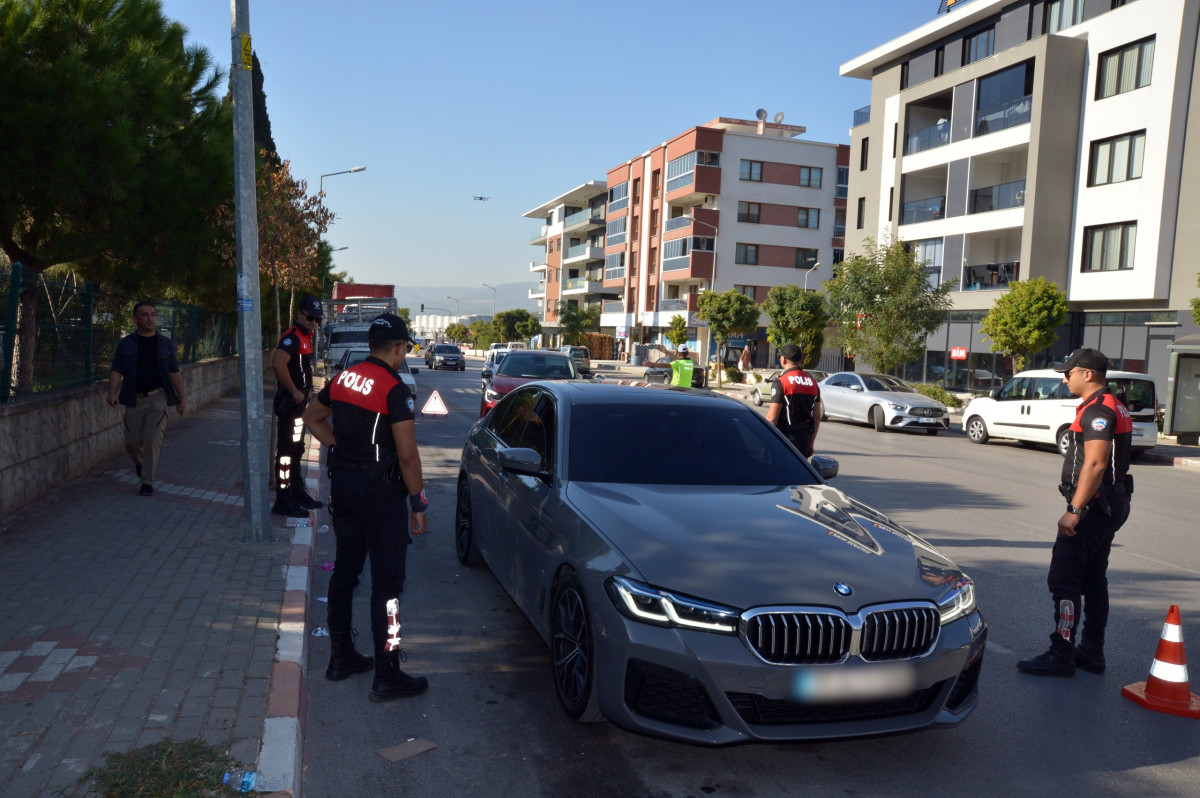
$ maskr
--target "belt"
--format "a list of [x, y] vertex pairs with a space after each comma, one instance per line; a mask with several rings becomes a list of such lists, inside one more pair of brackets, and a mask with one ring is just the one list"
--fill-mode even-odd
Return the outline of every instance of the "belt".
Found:
[[374, 471], [388, 468], [385, 464], [375, 461], [357, 461], [341, 459], [335, 459], [333, 465], [334, 468], [338, 470], [344, 469], [351, 470]]
[[160, 388], [156, 388], [147, 392], [137, 392], [137, 395], [142, 398], [148, 397], [156, 393], [162, 389]]

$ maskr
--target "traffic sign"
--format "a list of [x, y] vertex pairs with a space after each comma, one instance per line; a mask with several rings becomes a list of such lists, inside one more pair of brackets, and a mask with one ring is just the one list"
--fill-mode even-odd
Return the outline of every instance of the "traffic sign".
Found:
[[438, 415], [443, 416], [448, 415], [448, 411], [438, 392], [433, 391], [421, 411], [423, 415]]

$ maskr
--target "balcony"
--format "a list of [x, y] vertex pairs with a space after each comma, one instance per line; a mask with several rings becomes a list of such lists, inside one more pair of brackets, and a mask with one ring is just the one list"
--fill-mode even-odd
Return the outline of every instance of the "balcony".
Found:
[[534, 261], [530, 262], [530, 272], [544, 272], [548, 268], [547, 263], [543, 260], [539, 261]]
[[602, 283], [594, 277], [579, 277], [577, 278], [571, 278], [563, 282], [561, 293], [564, 295], [574, 295], [592, 293], [599, 293], [602, 289]]
[[566, 248], [564, 259], [562, 261], [564, 265], [573, 262], [591, 260], [604, 260], [604, 249], [600, 246], [594, 246], [590, 244], [581, 244]]
[[856, 127], [870, 122], [870, 106], [868, 105], [854, 111], [852, 127]]
[[968, 213], [973, 214], [1005, 209], [1023, 207], [1024, 203], [1026, 180], [1021, 180], [973, 190], [969, 194]]
[[991, 263], [973, 266], [964, 264], [961, 290], [965, 291], [986, 290], [1000, 290], [1007, 289], [1010, 283], [1019, 280], [1019, 261], [999, 263]]
[[979, 110], [975, 117], [975, 136], [984, 135], [1031, 122], [1032, 100], [1031, 94], [1026, 96], [987, 107]]
[[530, 240], [530, 245], [540, 245], [546, 243], [548, 230], [548, 225], [543, 225], [538, 232], [533, 235]]
[[904, 154], [910, 155], [950, 144], [950, 124], [948, 120], [923, 129], [907, 134], [905, 139]]
[[697, 164], [694, 168], [693, 172], [677, 176], [668, 181], [664, 197], [670, 204], [687, 206], [703, 203], [705, 195], [718, 195], [721, 189], [721, 167]]
[[659, 311], [683, 311], [694, 312], [699, 310], [698, 303], [699, 294], [688, 293], [685, 297], [666, 299], [660, 299], [658, 305]]
[[694, 220], [685, 216], [668, 219], [664, 225], [664, 240], [680, 238], [682, 236], [670, 234], [680, 231], [686, 231], [688, 235], [694, 235], [706, 237], [713, 237], [717, 228], [719, 215], [717, 211], [712, 209], [694, 208], [691, 214]]
[[616, 313], [624, 313], [624, 301], [622, 298], [617, 300], [604, 300], [601, 304], [601, 310], [603, 314]]
[[713, 271], [714, 253], [709, 251], [693, 251], [685, 256], [663, 259], [660, 278], [661, 282], [679, 282], [711, 280]]
[[940, 219], [944, 217], [945, 196], [939, 196], [907, 202], [903, 206], [903, 213], [900, 221], [901, 225], [911, 224]]
[[567, 216], [564, 222], [564, 232], [605, 225], [605, 218], [602, 209], [593, 210], [591, 209], [586, 209]]
[[691, 219], [686, 216], [682, 216], [667, 220], [664, 226], [664, 232], [670, 232], [676, 230], [687, 228], [691, 223]]
[[540, 281], [536, 287], [529, 290], [529, 299], [544, 298], [546, 294], [546, 285], [545, 281]]

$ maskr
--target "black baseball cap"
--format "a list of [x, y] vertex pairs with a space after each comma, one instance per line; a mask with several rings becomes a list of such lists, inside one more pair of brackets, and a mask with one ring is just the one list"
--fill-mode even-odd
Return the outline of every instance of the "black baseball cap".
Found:
[[368, 338], [370, 344], [385, 343], [395, 341], [409, 341], [409, 335], [405, 321], [395, 314], [385, 313], [378, 316], [371, 321]]
[[316, 298], [311, 296], [307, 296], [300, 302], [300, 311], [311, 317], [314, 317], [319, 319], [323, 317], [323, 310], [320, 301]]
[[1079, 368], [1107, 373], [1109, 359], [1101, 352], [1093, 348], [1080, 348], [1072, 352], [1064, 362], [1053, 367], [1054, 371], [1064, 373], [1074, 368]]
[[779, 349], [779, 354], [786, 359], [792, 362], [799, 362], [803, 354], [801, 347], [795, 344], [786, 344]]

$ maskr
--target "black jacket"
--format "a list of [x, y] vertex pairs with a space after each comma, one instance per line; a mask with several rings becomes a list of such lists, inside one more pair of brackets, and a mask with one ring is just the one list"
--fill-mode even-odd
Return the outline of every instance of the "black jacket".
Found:
[[[121, 339], [117, 347], [111, 370], [120, 373], [123, 378], [118, 400], [121, 405], [135, 407], [137, 399], [137, 363], [138, 359], [137, 334], [133, 333]], [[170, 339], [156, 332], [157, 346], [157, 360], [160, 380], [169, 406], [175, 406], [179, 401], [169, 375], [180, 371], [176, 360], [174, 346]]]

